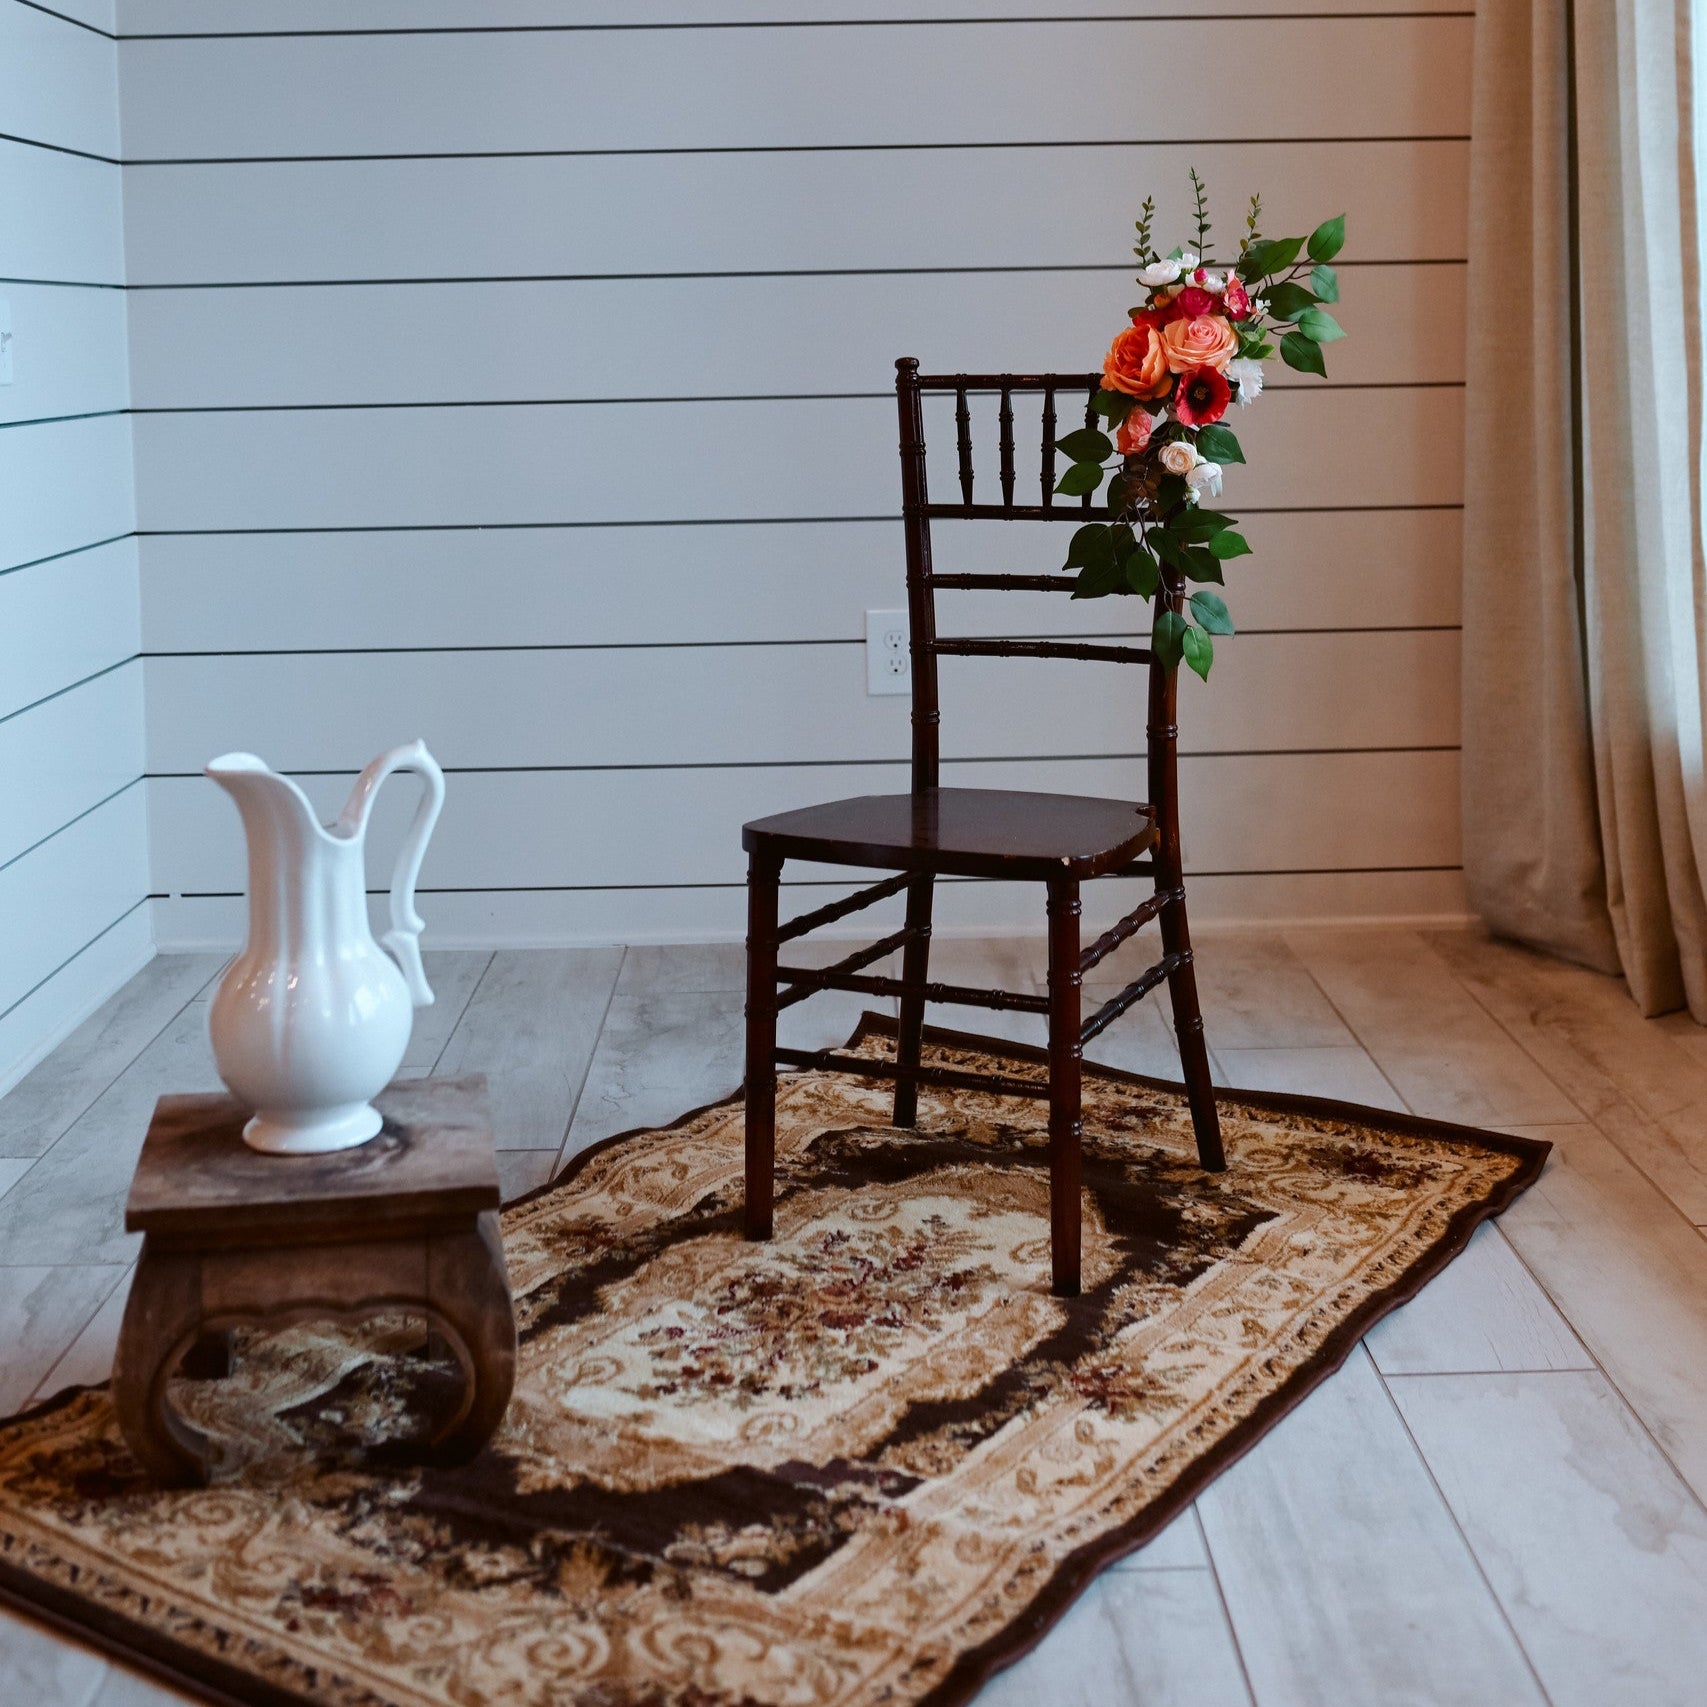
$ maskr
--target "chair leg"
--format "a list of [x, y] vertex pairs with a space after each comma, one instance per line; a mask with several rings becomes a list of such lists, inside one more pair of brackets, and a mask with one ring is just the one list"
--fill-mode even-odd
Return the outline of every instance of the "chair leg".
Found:
[[1184, 962], [1168, 979], [1181, 1063], [1201, 1167], [1210, 1172], [1224, 1171], [1226, 1165], [1194, 970], [1182, 880], [1175, 874], [1172, 885], [1178, 898], [1162, 908], [1160, 920], [1164, 954], [1184, 954]]
[[778, 895], [782, 861], [756, 852], [749, 860], [748, 905], [745, 1095], [745, 1186], [744, 1235], [751, 1240], [770, 1239], [773, 1227], [774, 1163], [776, 1102], [777, 960]]
[[1051, 1245], [1053, 1292], [1060, 1297], [1076, 1297], [1080, 1292], [1082, 1207], [1081, 1164], [1082, 1119], [1081, 1106], [1081, 1039], [1080, 900], [1077, 880], [1056, 878], [1048, 884], [1049, 1108]]
[[[934, 884], [934, 876], [926, 873], [913, 877], [907, 892], [906, 925], [910, 933], [903, 949], [902, 982], [908, 985], [922, 985], [928, 977]], [[922, 995], [901, 998], [897, 1043], [897, 1065], [918, 1066], [921, 1057], [925, 1002]], [[892, 1123], [897, 1127], [910, 1128], [916, 1125], [918, 1084], [915, 1080], [896, 1080]]]

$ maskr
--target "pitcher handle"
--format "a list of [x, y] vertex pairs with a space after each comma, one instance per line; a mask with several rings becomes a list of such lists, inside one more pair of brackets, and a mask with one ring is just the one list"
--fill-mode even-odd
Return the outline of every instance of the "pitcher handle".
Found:
[[391, 928], [380, 936], [379, 943], [399, 965], [415, 1007], [431, 1006], [435, 998], [424, 971], [418, 939], [425, 923], [415, 910], [415, 887], [426, 848], [441, 811], [445, 792], [444, 773], [421, 739], [387, 752], [372, 762], [362, 773], [339, 821], [358, 828], [365, 820], [378, 787], [391, 773], [408, 770], [421, 776], [424, 791], [395, 863], [389, 899]]

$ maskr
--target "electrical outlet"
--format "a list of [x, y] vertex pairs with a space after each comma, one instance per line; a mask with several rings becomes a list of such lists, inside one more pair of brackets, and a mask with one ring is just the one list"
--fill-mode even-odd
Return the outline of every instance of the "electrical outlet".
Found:
[[866, 615], [866, 654], [868, 695], [906, 695], [911, 693], [909, 630], [907, 612], [900, 610], [867, 610]]
[[13, 338], [10, 305], [6, 299], [0, 298], [0, 385], [9, 386], [14, 380], [13, 359]]

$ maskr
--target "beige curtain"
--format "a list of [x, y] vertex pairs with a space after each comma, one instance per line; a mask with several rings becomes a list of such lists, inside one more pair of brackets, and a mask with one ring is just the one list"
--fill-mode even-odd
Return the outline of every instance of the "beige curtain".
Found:
[[1476, 29], [1470, 239], [1464, 589], [1464, 848], [1471, 902], [1495, 931], [1625, 977], [1643, 1013], [1687, 1006], [1707, 1023], [1707, 676], [1707, 604], [1701, 541], [1701, 326], [1689, 0], [1574, 0], [1480, 0]]

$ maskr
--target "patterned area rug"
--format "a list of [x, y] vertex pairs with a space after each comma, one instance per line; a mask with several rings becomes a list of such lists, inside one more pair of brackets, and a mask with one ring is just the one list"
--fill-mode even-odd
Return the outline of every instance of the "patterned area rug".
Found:
[[[243, 1344], [233, 1379], [175, 1382], [175, 1401], [222, 1444], [224, 1470], [207, 1491], [159, 1492], [140, 1475], [117, 1433], [106, 1388], [75, 1389], [0, 1427], [0, 1586], [15, 1600], [219, 1700], [359, 1707], [763, 1707], [958, 1702], [1038, 1639], [1103, 1564], [1142, 1543], [1340, 1362], [1370, 1323], [1414, 1291], [1540, 1172], [1547, 1145], [1293, 1096], [1224, 1095], [1229, 1171], [1201, 1174], [1181, 1093], [1157, 1080], [1086, 1070], [1085, 1287], [1073, 1302], [1050, 1295], [1044, 1105], [963, 1092], [922, 1094], [919, 1133], [887, 1127], [888, 1089], [815, 1074], [784, 1076], [779, 1107], [778, 1238], [761, 1246], [740, 1240], [742, 1109], [736, 1098], [584, 1153], [569, 1176], [505, 1212], [505, 1240], [523, 1333], [515, 1400], [494, 1445], [465, 1470], [407, 1468], [396, 1447], [451, 1384], [410, 1322], [378, 1318], [354, 1337], [301, 1328]], [[1041, 1076], [1036, 1051], [933, 1031], [929, 1049], [944, 1063]], [[868, 1015], [855, 1046], [884, 1052], [893, 1030]]]

